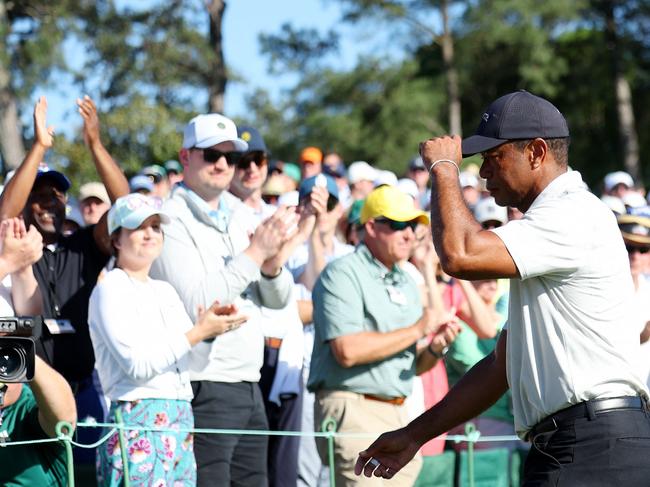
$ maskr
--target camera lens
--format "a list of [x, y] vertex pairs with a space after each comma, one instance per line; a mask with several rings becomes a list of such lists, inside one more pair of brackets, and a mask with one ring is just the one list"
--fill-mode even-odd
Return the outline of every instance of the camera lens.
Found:
[[17, 379], [24, 373], [26, 365], [26, 358], [24, 349], [13, 344], [0, 347], [0, 382], [4, 381], [9, 382]]

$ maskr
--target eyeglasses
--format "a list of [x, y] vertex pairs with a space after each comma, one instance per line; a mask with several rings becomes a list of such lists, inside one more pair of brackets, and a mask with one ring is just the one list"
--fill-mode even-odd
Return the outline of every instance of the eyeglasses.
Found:
[[389, 219], [385, 218], [374, 220], [378, 223], [386, 224], [392, 231], [402, 231], [408, 228], [414, 231], [418, 224], [417, 220], [406, 221], [402, 222]]
[[247, 152], [235, 152], [231, 153], [235, 157], [237, 168], [243, 170], [247, 170], [253, 162], [259, 167], [267, 164], [267, 154], [263, 151], [251, 151]]
[[642, 254], [646, 254], [650, 251], [650, 247], [643, 247], [628, 245], [626, 245], [627, 252], [630, 254], [637, 252]]
[[208, 163], [214, 163], [220, 160], [222, 157], [225, 158], [228, 165], [231, 166], [236, 164], [238, 160], [241, 153], [233, 152], [223, 152], [216, 149], [208, 148], [204, 149], [198, 148], [193, 148], [191, 150], [202, 151], [204, 161]]

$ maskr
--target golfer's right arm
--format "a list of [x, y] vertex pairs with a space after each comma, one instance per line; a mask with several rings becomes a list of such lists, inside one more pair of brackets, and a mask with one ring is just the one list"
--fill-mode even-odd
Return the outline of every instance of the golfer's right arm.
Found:
[[478, 416], [497, 401], [508, 389], [506, 374], [506, 351], [507, 331], [503, 330], [494, 351], [479, 362], [466, 373], [454, 386], [441, 401], [410, 423], [406, 428], [412, 438], [422, 444], [429, 440], [442, 434], [454, 427]]

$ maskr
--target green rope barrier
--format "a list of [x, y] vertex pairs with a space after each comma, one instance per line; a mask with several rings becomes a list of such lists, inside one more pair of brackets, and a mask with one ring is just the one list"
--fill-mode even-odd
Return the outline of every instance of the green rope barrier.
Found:
[[122, 459], [123, 469], [123, 483], [124, 487], [129, 487], [130, 485], [128, 462], [127, 440], [124, 437], [124, 425], [122, 415], [120, 409], [116, 407], [115, 411], [115, 415], [116, 419], [119, 423], [120, 427], [118, 432], [118, 436], [120, 447], [120, 451]]
[[[130, 487], [128, 472], [128, 454], [127, 443], [124, 435], [124, 431], [169, 432], [176, 432], [240, 435], [288, 436], [312, 437], [323, 438], [327, 440], [330, 475], [330, 487], [335, 487], [334, 441], [338, 438], [374, 439], [382, 432], [374, 433], [338, 433], [336, 420], [328, 418], [322, 422], [320, 432], [250, 430], [204, 429], [143, 427], [129, 426], [124, 424], [119, 410], [115, 412], [118, 423], [99, 423], [94, 421], [77, 423], [77, 427], [111, 428], [109, 432], [93, 444], [82, 444], [72, 440], [72, 433], [74, 429], [69, 422], [59, 422], [56, 427], [57, 438], [53, 438], [25, 441], [3, 442], [0, 446], [5, 447], [57, 442], [63, 442], [66, 450], [68, 473], [68, 487], [74, 487], [74, 463], [72, 453], [72, 446], [83, 448], [95, 448], [107, 441], [113, 434], [118, 433], [120, 447], [123, 465], [124, 481], [124, 487]], [[473, 423], [467, 423], [465, 429], [465, 435], [448, 435], [447, 439], [451, 441], [468, 443], [468, 473], [470, 487], [475, 487], [474, 470], [474, 444], [478, 442], [493, 442], [519, 440], [518, 436], [510, 435], [483, 437]]]
[[55, 431], [57, 436], [57, 440], [62, 441], [65, 447], [66, 453], [67, 472], [68, 478], [68, 487], [74, 487], [75, 483], [74, 474], [74, 462], [71, 442], [74, 429], [70, 423], [65, 421], [60, 421], [56, 424]]
[[327, 434], [328, 454], [329, 467], [330, 487], [335, 487], [336, 482], [335, 479], [335, 471], [334, 448], [334, 440], [336, 435], [337, 423], [333, 418], [329, 417], [324, 420], [321, 425], [321, 431]]

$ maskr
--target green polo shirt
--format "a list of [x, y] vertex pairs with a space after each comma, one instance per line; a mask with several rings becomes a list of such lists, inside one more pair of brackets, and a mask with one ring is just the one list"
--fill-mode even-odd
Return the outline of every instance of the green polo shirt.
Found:
[[417, 285], [411, 277], [396, 265], [390, 270], [374, 258], [366, 246], [361, 243], [355, 252], [331, 262], [320, 275], [313, 290], [315, 337], [308, 387], [310, 391], [325, 390], [340, 390], [377, 395], [390, 398], [410, 395], [415, 370], [416, 352], [415, 344], [390, 357], [373, 363], [344, 368], [337, 362], [332, 353], [329, 341], [341, 336], [371, 331], [385, 333], [412, 325], [422, 316], [422, 306]]
[[[67, 473], [65, 449], [63, 445], [57, 442], [32, 445], [0, 447], [0, 486], [62, 486], [67, 484]], [[38, 421], [38, 409], [33, 393], [27, 385], [23, 385], [20, 397], [16, 402], [3, 410], [2, 426], [0, 426], [0, 434], [10, 441], [23, 441], [47, 438]]]

